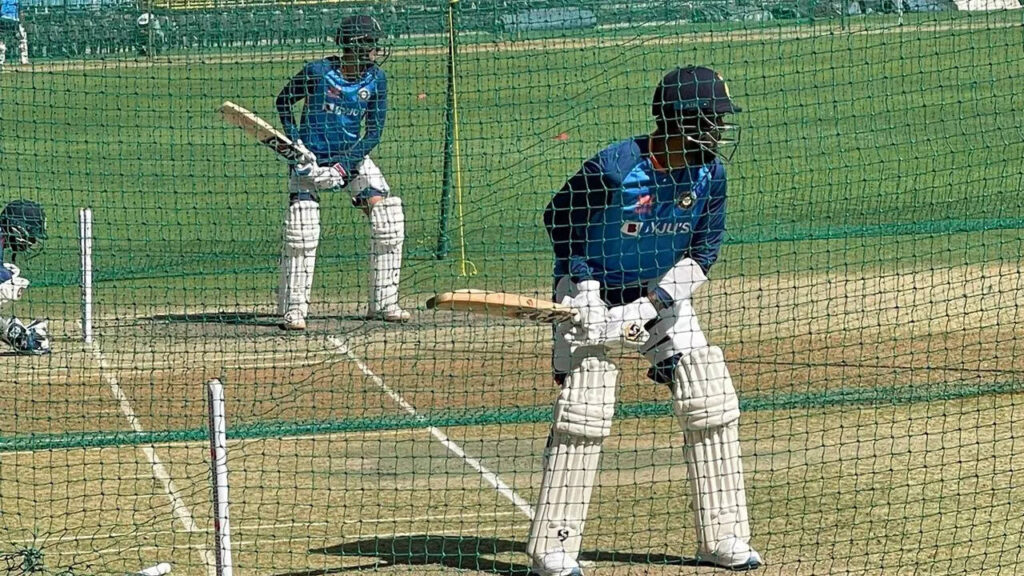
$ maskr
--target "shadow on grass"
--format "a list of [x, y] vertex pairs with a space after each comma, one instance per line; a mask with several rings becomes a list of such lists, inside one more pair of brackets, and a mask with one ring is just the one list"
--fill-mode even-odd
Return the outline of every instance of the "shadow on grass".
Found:
[[[358, 571], [374, 571], [386, 566], [418, 566], [435, 565], [449, 568], [510, 576], [527, 576], [530, 572], [530, 566], [493, 558], [498, 554], [519, 553], [525, 561], [525, 543], [511, 540], [465, 536], [446, 536], [423, 534], [398, 538], [386, 537], [375, 537], [322, 548], [310, 549], [309, 553], [353, 558], [360, 557], [376, 560], [362, 565], [316, 569], [276, 574], [275, 576], [319, 576]], [[691, 558], [658, 554], [645, 554], [621, 552], [584, 551], [579, 555], [580, 562], [613, 562], [637, 565], [694, 566], [698, 563]]]

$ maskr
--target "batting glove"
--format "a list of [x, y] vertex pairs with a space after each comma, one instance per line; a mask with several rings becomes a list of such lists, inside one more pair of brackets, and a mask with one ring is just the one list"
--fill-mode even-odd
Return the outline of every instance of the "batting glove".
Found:
[[347, 174], [341, 164], [336, 164], [329, 166], [319, 166], [314, 162], [296, 165], [294, 171], [296, 183], [301, 189], [318, 191], [344, 187], [347, 182]]

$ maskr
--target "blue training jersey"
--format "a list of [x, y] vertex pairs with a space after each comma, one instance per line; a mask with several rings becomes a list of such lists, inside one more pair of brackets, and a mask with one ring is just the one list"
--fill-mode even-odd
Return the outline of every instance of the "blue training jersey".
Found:
[[716, 158], [712, 163], [668, 171], [656, 171], [648, 151], [648, 136], [640, 136], [610, 146], [591, 159], [554, 195], [545, 212], [544, 219], [555, 253], [554, 275], [556, 279], [569, 274], [576, 281], [597, 279], [604, 288], [632, 287], [661, 277], [679, 260], [690, 256], [706, 273], [717, 258], [725, 232], [726, 188], [725, 166]]
[[[277, 97], [276, 105], [285, 134], [294, 139], [301, 139], [305, 146], [316, 155], [319, 165], [339, 163], [350, 173], [378, 144], [385, 124], [387, 111], [387, 84], [385, 72], [377, 65], [370, 66], [358, 81], [347, 80], [341, 73], [341, 60], [335, 56], [310, 62], [287, 84]], [[300, 100], [306, 100], [300, 122], [296, 124], [291, 107]]]
[[19, 17], [18, 0], [0, 0], [0, 19], [13, 20], [17, 21]]

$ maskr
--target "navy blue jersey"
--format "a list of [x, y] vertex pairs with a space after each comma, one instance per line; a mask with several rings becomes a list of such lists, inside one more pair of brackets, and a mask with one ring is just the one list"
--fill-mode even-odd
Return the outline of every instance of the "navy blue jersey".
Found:
[[725, 166], [717, 159], [712, 163], [667, 171], [655, 169], [648, 151], [648, 136], [640, 136], [610, 146], [591, 159], [554, 195], [545, 212], [544, 219], [555, 253], [554, 278], [570, 275], [574, 281], [597, 279], [604, 288], [631, 287], [661, 277], [679, 260], [690, 256], [706, 273], [717, 258], [725, 232], [726, 188]]
[[[285, 134], [294, 139], [301, 139], [305, 146], [316, 155], [319, 165], [339, 163], [350, 173], [378, 144], [386, 121], [387, 105], [387, 84], [385, 72], [377, 66], [370, 66], [358, 81], [350, 81], [342, 75], [340, 58], [331, 57], [310, 62], [282, 89], [276, 100], [276, 105]], [[295, 123], [291, 107], [300, 100], [305, 100], [300, 123]]]

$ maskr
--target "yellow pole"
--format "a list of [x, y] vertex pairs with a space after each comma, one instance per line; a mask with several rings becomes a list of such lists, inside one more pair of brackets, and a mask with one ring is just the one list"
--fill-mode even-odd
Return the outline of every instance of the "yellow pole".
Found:
[[477, 274], [477, 268], [473, 263], [467, 260], [466, 251], [462, 197], [462, 182], [458, 111], [456, 81], [457, 77], [456, 66], [456, 51], [454, 17], [454, 6], [459, 0], [449, 0], [449, 52], [451, 60], [452, 86], [452, 109], [455, 181], [455, 198], [459, 232], [460, 254], [460, 276], [465, 277]]

